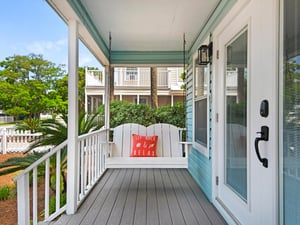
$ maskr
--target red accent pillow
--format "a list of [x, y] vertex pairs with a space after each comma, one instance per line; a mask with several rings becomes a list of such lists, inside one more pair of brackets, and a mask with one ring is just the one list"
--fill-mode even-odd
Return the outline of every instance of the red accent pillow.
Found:
[[132, 150], [130, 156], [133, 157], [157, 157], [156, 151], [158, 136], [141, 136], [136, 134], [132, 134]]

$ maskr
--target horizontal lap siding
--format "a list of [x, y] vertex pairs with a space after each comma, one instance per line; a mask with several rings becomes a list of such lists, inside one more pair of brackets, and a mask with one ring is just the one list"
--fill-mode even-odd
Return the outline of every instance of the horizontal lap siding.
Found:
[[[191, 152], [190, 152], [188, 164], [188, 169], [190, 173], [196, 182], [200, 187], [210, 201], [212, 201], [212, 167], [211, 160], [195, 149], [193, 147]], [[187, 130], [188, 128], [187, 137], [188, 142], [193, 140], [193, 91], [192, 66], [191, 62], [188, 68], [187, 85], [187, 95], [186, 108]]]
[[212, 183], [211, 164], [211, 160], [210, 160], [205, 156], [195, 149], [194, 148], [189, 156], [189, 160], [188, 162], [189, 164], [188, 169], [192, 176], [210, 201], [212, 201]]

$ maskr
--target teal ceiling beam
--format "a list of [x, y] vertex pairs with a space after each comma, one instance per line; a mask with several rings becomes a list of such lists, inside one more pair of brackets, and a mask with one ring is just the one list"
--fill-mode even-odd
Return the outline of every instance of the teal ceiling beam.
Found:
[[95, 25], [92, 21], [85, 8], [82, 4], [81, 1], [75, 0], [68, 0], [69, 3], [78, 16], [84, 24], [85, 26], [94, 38], [94, 39], [98, 45], [102, 50], [104, 55], [108, 58], [109, 54], [109, 50], [104, 40], [100, 34], [99, 33]]
[[[169, 65], [174, 64], [178, 65], [183, 64], [183, 51], [112, 51], [111, 59], [111, 63], [114, 64], [164, 64], [168, 64]], [[188, 55], [188, 51], [186, 51], [186, 55]]]

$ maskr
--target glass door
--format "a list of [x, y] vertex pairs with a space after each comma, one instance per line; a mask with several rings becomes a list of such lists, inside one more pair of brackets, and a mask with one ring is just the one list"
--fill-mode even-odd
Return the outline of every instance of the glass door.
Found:
[[[262, 8], [262, 4], [269, 9], [275, 9], [275, 1], [257, 1], [252, 4], [247, 5], [240, 11], [236, 12], [230, 23], [216, 31], [214, 46], [217, 50], [215, 73], [215, 102], [214, 109], [216, 113], [216, 120], [214, 124], [213, 149], [212, 154], [217, 157], [214, 166], [216, 172], [215, 201], [217, 207], [226, 212], [225, 217], [229, 219], [229, 224], [240, 224], [247, 225], [258, 224], [271, 225], [278, 224], [278, 201], [277, 196], [278, 190], [277, 186], [278, 182], [278, 97], [278, 82], [277, 69], [278, 55], [276, 49], [278, 45], [274, 36], [279, 34], [273, 18], [277, 16], [276, 11], [269, 10], [267, 14]], [[264, 23], [259, 19], [264, 17]]]

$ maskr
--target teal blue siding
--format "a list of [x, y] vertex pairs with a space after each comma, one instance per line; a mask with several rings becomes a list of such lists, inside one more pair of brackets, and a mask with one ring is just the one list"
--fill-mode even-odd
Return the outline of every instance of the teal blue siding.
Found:
[[[203, 191], [209, 200], [212, 201], [212, 166], [211, 159], [201, 153], [197, 149], [192, 148], [192, 150], [189, 155], [188, 169], [193, 178]], [[186, 108], [187, 118], [186, 116], [187, 122], [187, 140], [192, 142], [193, 138], [193, 78], [192, 71], [193, 73], [192, 63], [190, 63], [188, 68], [187, 79], [187, 93], [186, 104], [187, 110]]]
[[189, 164], [188, 169], [192, 176], [196, 182], [200, 187], [210, 201], [212, 201], [212, 169], [211, 160], [210, 160], [200, 152], [193, 148], [191, 153], [189, 156]]

